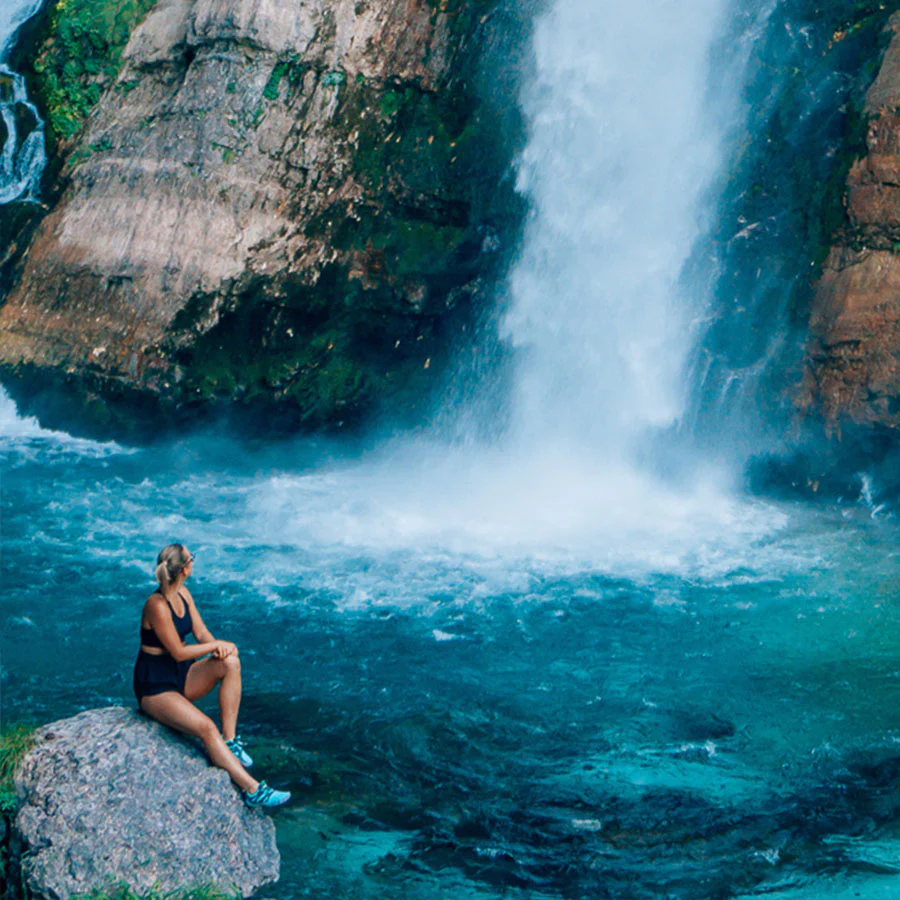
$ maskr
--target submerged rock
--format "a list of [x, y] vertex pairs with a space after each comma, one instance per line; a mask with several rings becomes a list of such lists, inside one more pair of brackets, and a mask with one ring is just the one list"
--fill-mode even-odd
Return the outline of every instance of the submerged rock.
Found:
[[33, 749], [25, 757], [16, 775], [16, 792], [21, 805], [13, 824], [11, 886], [21, 885], [29, 898], [64, 898], [122, 881], [141, 894], [153, 887], [163, 892], [200, 885], [238, 891], [245, 896], [278, 879], [280, 862], [273, 823], [261, 813], [247, 809], [225, 771], [210, 765], [198, 748], [169, 729], [135, 712], [116, 707], [89, 711], [39, 728]]

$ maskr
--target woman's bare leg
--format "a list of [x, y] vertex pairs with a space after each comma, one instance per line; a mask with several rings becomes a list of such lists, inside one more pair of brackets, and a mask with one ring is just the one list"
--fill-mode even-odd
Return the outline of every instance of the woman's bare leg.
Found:
[[150, 716], [163, 724], [190, 735], [200, 738], [212, 763], [226, 771], [238, 787], [252, 793], [256, 791], [259, 783], [249, 775], [226, 745], [214, 722], [191, 703], [186, 697], [175, 691], [168, 691], [163, 693], [144, 697], [141, 701], [141, 708]]
[[216, 685], [220, 683], [218, 699], [223, 734], [226, 741], [235, 737], [242, 692], [241, 670], [239, 656], [235, 653], [223, 659], [208, 658], [194, 664], [188, 669], [184, 694], [188, 700], [194, 701], [207, 695]]

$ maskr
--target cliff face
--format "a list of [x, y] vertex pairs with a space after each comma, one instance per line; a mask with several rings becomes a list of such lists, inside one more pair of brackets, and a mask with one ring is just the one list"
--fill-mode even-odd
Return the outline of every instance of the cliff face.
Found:
[[895, 13], [889, 24], [894, 33], [876, 79], [866, 95], [865, 114], [867, 119], [866, 154], [855, 162], [847, 179], [845, 201], [848, 222], [837, 234], [816, 288], [811, 309], [809, 340], [801, 405], [822, 416], [829, 434], [838, 435], [846, 425], [895, 428], [900, 426], [900, 14]]
[[[260, 404], [283, 414], [284, 423], [341, 424], [359, 419], [379, 405], [406, 409], [421, 397], [444, 363], [456, 333], [470, 328], [501, 264], [500, 235], [516, 226], [512, 187], [504, 178], [512, 149], [501, 139], [503, 108], [481, 100], [475, 87], [483, 48], [500, 41], [496, 7], [485, 0], [264, 0], [158, 0], [127, 41], [121, 69], [75, 138], [61, 145], [69, 157], [60, 177], [67, 188], [38, 230], [0, 315], [0, 368], [19, 383], [63, 382], [81, 399], [92, 400], [100, 420], [113, 414], [120, 399], [167, 414], [217, 404]], [[51, 33], [40, 50], [37, 71], [60, 39]], [[97, 83], [88, 71], [80, 83]]]

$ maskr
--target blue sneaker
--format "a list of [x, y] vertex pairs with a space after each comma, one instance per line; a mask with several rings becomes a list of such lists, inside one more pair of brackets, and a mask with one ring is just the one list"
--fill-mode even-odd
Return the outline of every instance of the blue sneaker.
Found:
[[235, 738], [225, 741], [226, 745], [245, 768], [250, 768], [253, 764], [253, 760], [245, 750], [240, 736], [236, 734]]
[[291, 796], [290, 792], [275, 790], [268, 786], [265, 781], [260, 781], [257, 790], [253, 793], [242, 791], [244, 801], [246, 805], [252, 808], [273, 808], [282, 805], [288, 801]]

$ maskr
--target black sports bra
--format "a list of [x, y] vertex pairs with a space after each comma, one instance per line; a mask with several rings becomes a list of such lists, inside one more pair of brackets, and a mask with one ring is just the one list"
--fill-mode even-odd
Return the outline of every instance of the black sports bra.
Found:
[[[192, 620], [188, 604], [182, 593], [178, 594], [185, 606], [185, 614], [181, 617], [177, 616], [169, 601], [161, 591], [155, 591], [162, 595], [169, 606], [173, 621], [177, 632], [182, 641], [192, 630]], [[140, 644], [151, 647], [165, 648], [153, 628], [140, 628]]]

